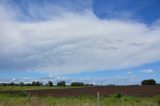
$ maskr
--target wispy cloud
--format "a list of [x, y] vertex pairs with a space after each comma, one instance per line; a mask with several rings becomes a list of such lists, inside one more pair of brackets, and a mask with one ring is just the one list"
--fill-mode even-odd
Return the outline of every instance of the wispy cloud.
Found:
[[154, 70], [150, 69], [145, 69], [141, 71], [144, 73], [148, 73], [146, 74], [154, 73]]
[[[49, 13], [45, 14], [40, 14], [44, 12], [40, 6], [35, 6], [31, 5], [27, 8], [32, 10], [29, 13], [31, 17], [44, 16], [51, 17], [45, 20], [31, 21], [25, 21], [17, 20], [17, 9], [15, 8], [12, 9], [1, 4], [0, 9], [0, 51], [0, 70], [3, 71], [19, 70], [26, 71], [26, 70], [33, 71], [44, 71], [60, 73], [73, 73], [87, 71], [93, 71], [111, 69], [115, 69], [135, 67], [141, 65], [148, 63], [155, 62], [160, 60], [160, 28], [159, 24], [148, 26], [145, 24], [141, 23], [131, 20], [124, 21], [120, 20], [107, 20], [109, 19], [102, 20], [95, 15], [91, 9], [87, 9], [82, 12], [67, 11], [62, 9], [57, 16], [55, 13], [59, 7], [52, 7], [49, 6], [43, 9]], [[51, 10], [55, 8], [53, 13], [47, 11]], [[50, 14], [54, 14], [50, 16]]]

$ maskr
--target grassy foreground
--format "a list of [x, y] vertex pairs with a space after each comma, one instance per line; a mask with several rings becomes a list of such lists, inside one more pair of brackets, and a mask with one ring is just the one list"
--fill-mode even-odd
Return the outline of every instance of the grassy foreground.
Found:
[[[30, 97], [30, 98], [25, 95], [14, 95], [0, 94], [0, 106], [98, 106], [96, 97], [89, 96], [71, 97], [63, 97], [59, 98], [51, 97]], [[143, 98], [137, 97], [131, 97], [125, 96], [113, 95], [110, 97], [104, 97], [99, 99], [99, 106], [160, 106], [160, 96], [150, 97]]]

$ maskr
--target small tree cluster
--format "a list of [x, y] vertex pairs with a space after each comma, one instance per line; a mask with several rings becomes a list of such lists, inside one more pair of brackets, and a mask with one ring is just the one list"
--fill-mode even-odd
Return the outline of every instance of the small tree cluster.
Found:
[[66, 86], [66, 82], [64, 81], [59, 81], [61, 82], [57, 82], [57, 86]]
[[13, 86], [16, 84], [13, 82], [11, 82], [10, 85]]
[[72, 81], [71, 86], [84, 86], [84, 83], [82, 82], [73, 82]]
[[153, 79], [147, 79], [149, 80], [144, 80], [140, 83], [143, 85], [156, 85], [156, 81]]
[[47, 83], [48, 86], [53, 86], [53, 82], [52, 81], [48, 81], [48, 85]]
[[19, 84], [20, 86], [24, 86], [25, 85], [24, 82], [20, 82]]
[[32, 84], [32, 86], [39, 86], [43, 85], [41, 82], [37, 81], [33, 81]]

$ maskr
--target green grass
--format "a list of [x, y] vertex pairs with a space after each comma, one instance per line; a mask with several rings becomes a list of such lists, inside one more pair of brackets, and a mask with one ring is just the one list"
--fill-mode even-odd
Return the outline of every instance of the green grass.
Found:
[[[0, 106], [97, 106], [96, 101], [97, 103], [96, 97], [88, 96], [70, 97], [63, 97], [59, 98], [51, 97], [30, 97], [30, 98], [25, 95], [14, 95], [0, 94]], [[160, 106], [160, 96], [150, 97], [143, 97], [145, 98], [139, 97], [123, 96], [116, 98], [118, 97], [111, 95], [113, 96], [100, 98], [99, 102], [99, 106]]]
[[37, 90], [50, 89], [59, 89], [72, 88], [83, 88], [81, 87], [75, 87], [67, 86], [63, 87], [53, 86], [0, 86], [0, 91], [6, 91], [19, 90]]

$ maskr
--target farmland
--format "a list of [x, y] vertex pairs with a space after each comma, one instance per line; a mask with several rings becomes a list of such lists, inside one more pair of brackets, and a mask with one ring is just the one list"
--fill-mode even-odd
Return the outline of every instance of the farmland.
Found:
[[99, 102], [99, 106], [160, 106], [160, 86], [156, 85], [158, 86], [117, 86], [97, 87], [80, 87], [71, 88], [73, 87], [68, 88], [60, 87], [58, 88], [54, 87], [47, 89], [47, 87], [42, 89], [38, 89], [38, 87], [31, 90], [29, 89], [24, 90], [24, 88], [20, 90], [20, 86], [19, 89], [11, 90], [0, 91], [0, 106], [97, 106], [97, 93], [98, 91], [100, 95]]
[[120, 93], [127, 96], [135, 96], [144, 97], [160, 95], [160, 86], [158, 85], [151, 85], [147, 86], [147, 85], [145, 86], [116, 86], [92, 87], [60, 87], [53, 87], [52, 89], [50, 86], [48, 90], [47, 88], [49, 87], [42, 87], [43, 89], [36, 87], [33, 86], [33, 90], [28, 87], [28, 91], [27, 88], [25, 91], [24, 89], [20, 90], [20, 86], [18, 90], [6, 90], [0, 91], [0, 93], [3, 93], [16, 94], [22, 91], [24, 91], [33, 96], [52, 96], [56, 97], [73, 96], [81, 96], [85, 95], [96, 96], [98, 91], [100, 94], [100, 96], [106, 97], [104, 96], [109, 96], [116, 93]]
[[[0, 106], [97, 106], [97, 102], [96, 97], [92, 96], [79, 96], [75, 98], [76, 97], [62, 97], [58, 98], [49, 96], [45, 96], [41, 97], [33, 96], [29, 98], [28, 96], [22, 95], [7, 95], [1, 94], [0, 97]], [[148, 97], [142, 97], [124, 96], [118, 96], [118, 94], [114, 94], [109, 97], [100, 97], [98, 106], [160, 106], [160, 96]]]

